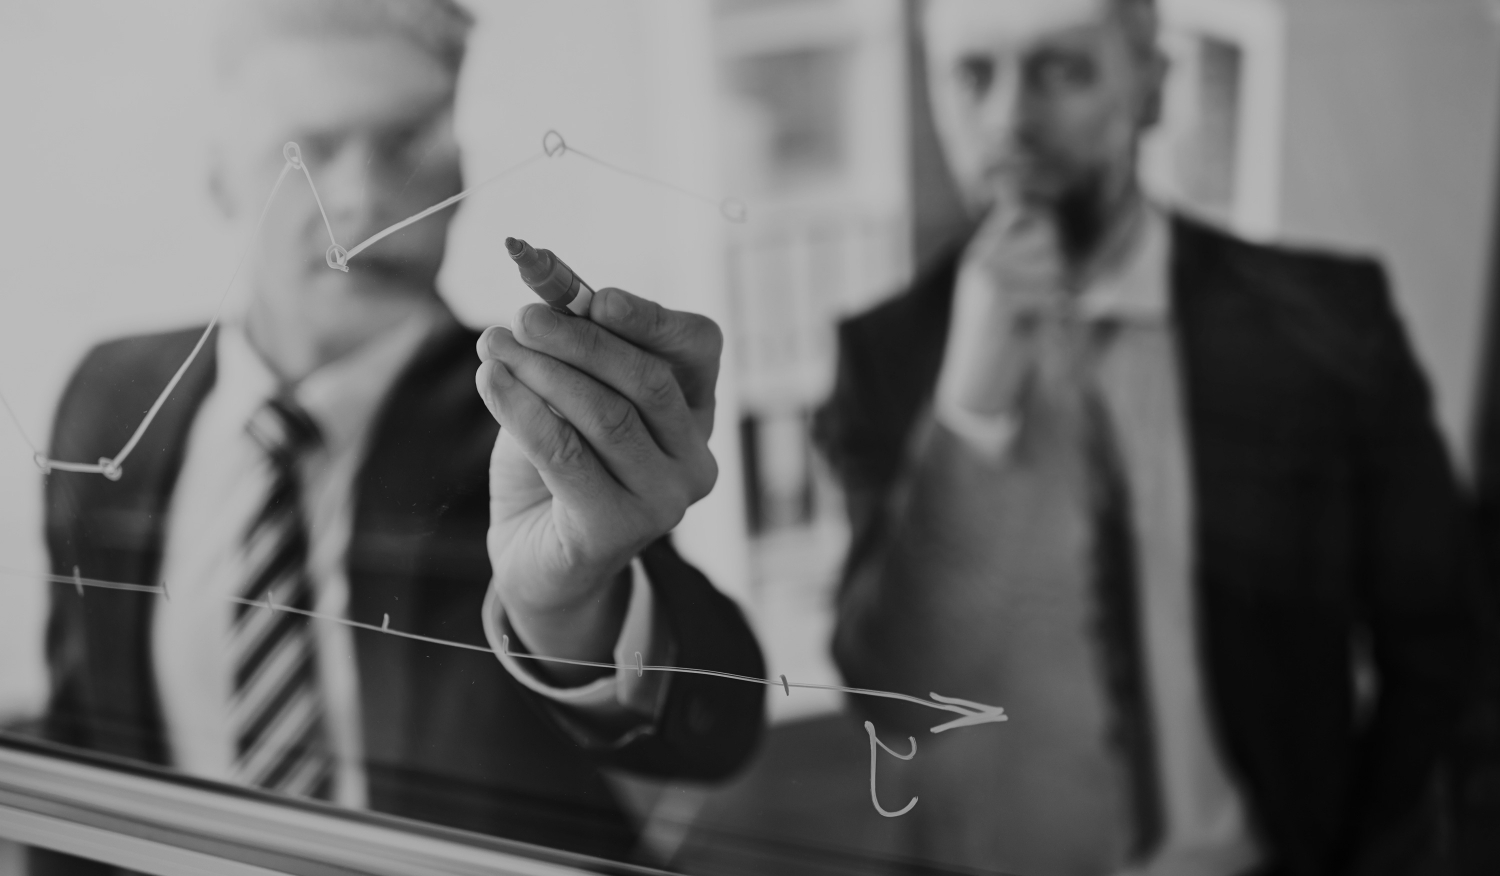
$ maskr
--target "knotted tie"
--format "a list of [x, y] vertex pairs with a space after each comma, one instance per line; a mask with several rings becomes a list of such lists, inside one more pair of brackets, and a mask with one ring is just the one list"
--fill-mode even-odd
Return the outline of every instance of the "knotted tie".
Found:
[[249, 574], [238, 596], [266, 607], [236, 603], [230, 641], [231, 664], [234, 672], [230, 723], [234, 736], [236, 777], [244, 784], [297, 796], [330, 799], [335, 768], [320, 694], [311, 617], [283, 609], [312, 610], [312, 589], [308, 571], [309, 538], [302, 504], [297, 462], [321, 441], [316, 423], [288, 397], [268, 399], [247, 424], [247, 432], [266, 454], [268, 488], [265, 500], [243, 535], [243, 567]]
[[1020, 313], [1021, 334], [1033, 345], [1032, 372], [1023, 391], [1022, 411], [1036, 403], [1051, 404], [1062, 418], [1075, 424], [1062, 433], [1071, 433], [1083, 458], [1092, 528], [1091, 566], [1095, 629], [1110, 707], [1110, 741], [1127, 767], [1132, 817], [1131, 848], [1133, 860], [1147, 855], [1163, 836], [1163, 814], [1146, 681], [1143, 645], [1140, 639], [1138, 567], [1130, 511], [1128, 484], [1120, 449], [1114, 437], [1111, 418], [1098, 384], [1098, 364], [1119, 324], [1113, 320], [1085, 318], [1071, 302], [1061, 306]]

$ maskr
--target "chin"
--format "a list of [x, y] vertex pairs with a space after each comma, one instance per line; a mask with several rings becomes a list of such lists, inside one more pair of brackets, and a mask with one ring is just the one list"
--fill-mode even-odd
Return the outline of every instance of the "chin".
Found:
[[331, 269], [323, 268], [323, 276], [314, 278], [314, 283], [320, 290], [332, 295], [343, 295], [362, 299], [419, 297], [431, 294], [435, 284], [435, 273], [404, 270], [398, 266], [378, 263], [368, 263], [361, 265], [357, 262], [351, 265], [347, 273]]
[[1054, 208], [1068, 198], [1071, 187], [1063, 180], [1054, 175], [1042, 173], [1030, 173], [1023, 176], [1011, 174], [989, 175], [974, 189], [981, 194], [973, 200], [981, 211], [989, 209], [1002, 199], [1018, 199], [1021, 203], [1038, 208]]

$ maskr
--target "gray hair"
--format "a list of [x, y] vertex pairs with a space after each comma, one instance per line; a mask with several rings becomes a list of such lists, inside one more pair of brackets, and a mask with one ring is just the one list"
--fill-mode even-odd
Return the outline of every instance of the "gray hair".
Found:
[[[1156, 51], [1156, 40], [1159, 27], [1158, 0], [1108, 0], [1111, 11], [1120, 18], [1129, 33], [1133, 43], [1144, 52], [1150, 53]], [[925, 19], [925, 14], [928, 8], [933, 5], [934, 0], [917, 0], [916, 20], [920, 25]]]
[[232, 0], [219, 23], [217, 46], [217, 66], [222, 76], [233, 72], [245, 57], [267, 41], [284, 38], [355, 37], [396, 37], [407, 41], [431, 55], [456, 75], [462, 64], [474, 16], [453, 0]]

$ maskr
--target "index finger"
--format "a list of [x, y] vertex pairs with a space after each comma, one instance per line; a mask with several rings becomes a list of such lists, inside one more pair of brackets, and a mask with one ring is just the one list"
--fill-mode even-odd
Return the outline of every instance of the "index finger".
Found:
[[591, 302], [589, 316], [593, 322], [619, 337], [659, 357], [672, 367], [688, 407], [694, 410], [712, 409], [723, 344], [722, 331], [714, 321], [699, 314], [671, 310], [651, 301], [616, 288], [606, 288], [596, 292]]

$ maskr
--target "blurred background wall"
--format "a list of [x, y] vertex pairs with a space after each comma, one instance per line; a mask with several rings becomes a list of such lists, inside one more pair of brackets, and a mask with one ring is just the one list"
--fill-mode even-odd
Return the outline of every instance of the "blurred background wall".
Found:
[[1495, 203], [1497, 85], [1500, 75], [1495, 4], [1476, 0], [1287, 0], [1287, 102], [1283, 194], [1284, 236], [1378, 253], [1390, 270], [1402, 312], [1437, 391], [1441, 421], [1459, 460], [1467, 470], [1472, 462], [1469, 438], [1473, 425]]

